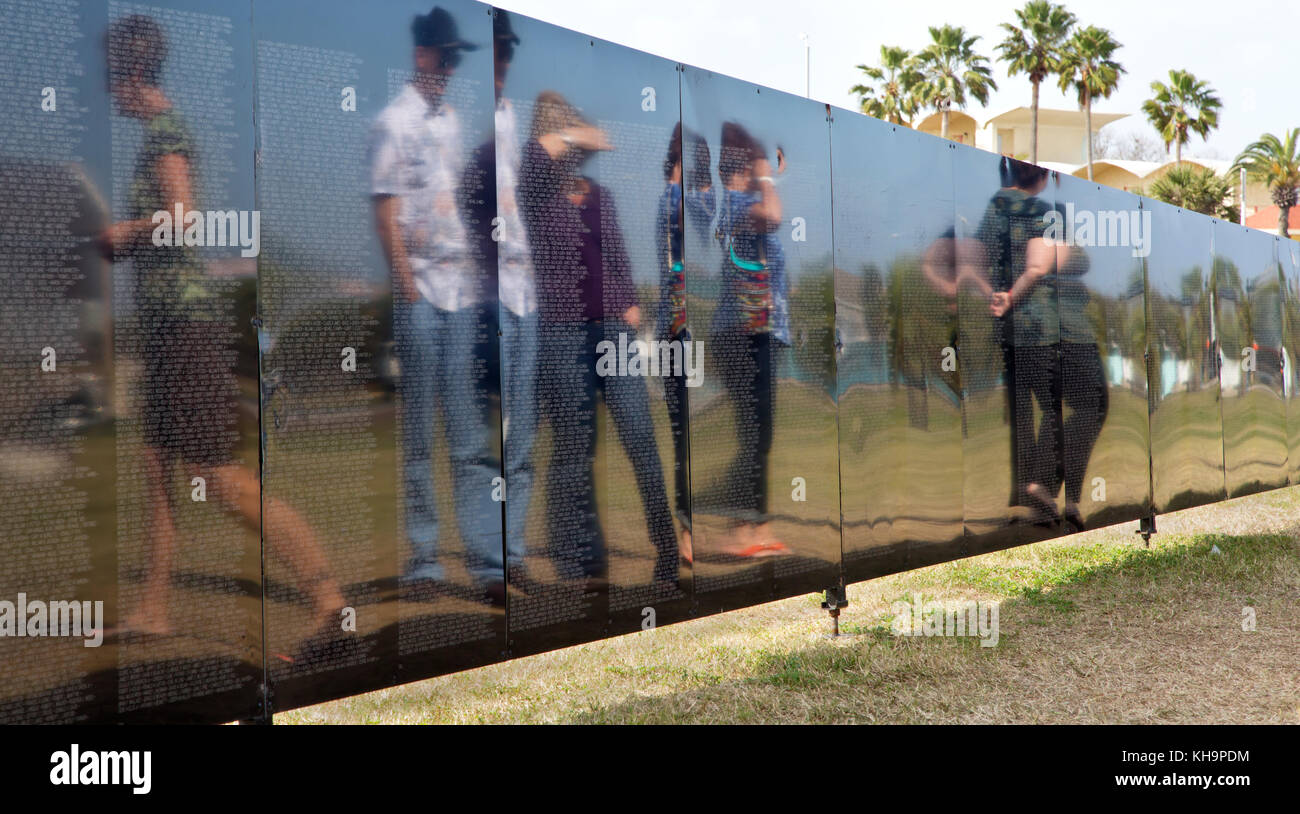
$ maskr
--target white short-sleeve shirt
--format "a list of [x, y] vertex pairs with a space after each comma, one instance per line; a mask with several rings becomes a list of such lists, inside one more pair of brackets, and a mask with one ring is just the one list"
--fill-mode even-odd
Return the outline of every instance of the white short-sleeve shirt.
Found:
[[370, 154], [371, 194], [375, 196], [393, 195], [400, 200], [398, 223], [419, 294], [443, 310], [459, 310], [482, 302], [482, 276], [476, 272], [470, 257], [468, 239], [457, 197], [465, 152], [456, 111], [444, 103], [436, 112], [410, 83], [378, 115], [371, 133]]
[[497, 156], [496, 179], [499, 222], [494, 226], [499, 230], [498, 249], [498, 284], [500, 303], [512, 313], [522, 316], [531, 314], [537, 307], [531, 252], [517, 202], [517, 174], [522, 157], [514, 108], [508, 99], [502, 99], [496, 110], [495, 121]]

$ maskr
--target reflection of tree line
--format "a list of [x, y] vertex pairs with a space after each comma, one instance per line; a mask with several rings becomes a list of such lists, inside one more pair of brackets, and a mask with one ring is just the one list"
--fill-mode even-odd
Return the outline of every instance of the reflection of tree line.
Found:
[[[935, 371], [946, 347], [956, 347], [955, 314], [981, 314], [986, 298], [979, 292], [962, 287], [957, 293], [957, 305], [926, 284], [921, 253], [899, 254], [883, 272], [879, 264], [865, 263], [854, 281], [841, 284], [841, 308], [846, 301], [861, 303], [865, 335], [854, 344], [878, 347], [880, 363], [893, 383], [923, 386], [925, 370]], [[1136, 294], [1109, 295], [1091, 291], [1084, 313], [1095, 328], [1097, 346], [1105, 353], [1116, 351], [1125, 359], [1142, 359], [1146, 349], [1143, 311], [1133, 305], [1133, 298], [1142, 296], [1141, 270], [1134, 270], [1128, 288], [1136, 287]], [[993, 355], [973, 353], [961, 357], [960, 370], [967, 374], [962, 386], [977, 391], [997, 387], [1001, 365]], [[961, 334], [968, 344], [984, 348], [996, 342], [994, 324], [989, 319], [967, 319], [961, 326]], [[956, 392], [959, 380], [957, 371], [940, 371], [940, 378]], [[1139, 393], [1142, 381], [1138, 377], [1127, 383]]]
[[[1181, 384], [1189, 391], [1194, 391], [1219, 378], [1218, 360], [1221, 354], [1224, 365], [1237, 365], [1241, 372], [1240, 386], [1244, 389], [1256, 383], [1279, 387], [1282, 365], [1283, 323], [1267, 318], [1270, 313], [1280, 316], [1283, 306], [1294, 313], [1297, 305], [1289, 298], [1281, 302], [1280, 280], [1270, 277], [1248, 288], [1242, 281], [1239, 267], [1230, 258], [1214, 257], [1208, 277], [1199, 265], [1181, 274], [1178, 297], [1162, 293], [1153, 287], [1148, 293], [1152, 335], [1160, 356], [1152, 361], [1149, 372], [1152, 394], [1160, 394]], [[1185, 382], [1165, 383], [1161, 362], [1167, 355], [1180, 361], [1192, 361]], [[1242, 350], [1251, 346], [1255, 357], [1254, 370], [1240, 367]]]

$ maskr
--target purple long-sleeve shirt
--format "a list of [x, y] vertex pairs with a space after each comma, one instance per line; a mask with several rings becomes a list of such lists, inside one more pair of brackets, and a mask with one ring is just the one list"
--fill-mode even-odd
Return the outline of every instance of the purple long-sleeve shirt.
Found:
[[614, 200], [605, 188], [590, 181], [590, 191], [583, 206], [575, 206], [568, 198], [570, 171], [562, 162], [553, 160], [535, 138], [524, 146], [518, 182], [518, 199], [533, 256], [539, 309], [543, 320], [550, 323], [581, 322], [620, 317], [636, 300], [627, 251], [619, 225]]

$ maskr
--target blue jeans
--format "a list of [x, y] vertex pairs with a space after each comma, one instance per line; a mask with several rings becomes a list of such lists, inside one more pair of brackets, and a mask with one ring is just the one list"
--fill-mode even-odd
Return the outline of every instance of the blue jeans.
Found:
[[414, 303], [394, 304], [394, 331], [401, 368], [399, 388], [402, 429], [402, 468], [405, 529], [412, 548], [404, 579], [442, 579], [444, 570], [438, 560], [439, 521], [434, 488], [432, 452], [435, 409], [440, 409], [450, 456], [453, 498], [460, 534], [468, 555], [468, 571], [481, 583], [504, 579], [500, 504], [493, 499], [494, 481], [501, 471], [490, 445], [494, 431], [488, 398], [491, 383], [487, 376], [495, 353], [492, 313], [484, 307], [445, 311], [422, 299]]
[[616, 343], [619, 332], [633, 334], [631, 327], [622, 321], [610, 320], [603, 322], [546, 324], [540, 329], [541, 368], [538, 385], [540, 401], [554, 435], [546, 485], [548, 550], [562, 578], [606, 576], [607, 566], [605, 539], [599, 522], [595, 478], [597, 397], [602, 396], [624, 452], [632, 464], [646, 522], [646, 534], [656, 550], [655, 580], [671, 580], [677, 578], [677, 546], [671, 513], [668, 506], [645, 380], [637, 376], [598, 376], [596, 369], [599, 342], [606, 339]]
[[502, 410], [504, 425], [504, 446], [506, 490], [506, 520], [507, 560], [511, 565], [522, 564], [526, 549], [525, 531], [534, 478], [533, 450], [538, 420], [538, 408], [536, 402], [536, 386], [538, 351], [538, 312], [520, 316], [503, 308], [500, 312], [502, 388]]

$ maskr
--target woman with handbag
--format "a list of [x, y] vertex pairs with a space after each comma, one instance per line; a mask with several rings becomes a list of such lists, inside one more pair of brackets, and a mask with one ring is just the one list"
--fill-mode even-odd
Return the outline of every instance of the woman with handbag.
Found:
[[775, 372], [781, 348], [789, 345], [788, 289], [783, 248], [776, 233], [783, 215], [772, 169], [761, 144], [742, 126], [733, 122], [722, 123], [719, 174], [723, 188], [720, 195], [717, 236], [722, 248], [721, 291], [711, 330], [713, 361], [733, 408], [738, 446], [720, 493], [727, 495], [733, 522], [729, 542], [722, 548], [726, 554], [747, 558], [790, 554], [789, 548], [773, 536], [768, 509], [769, 457], [773, 440], [776, 389]]

